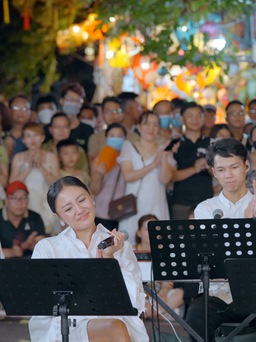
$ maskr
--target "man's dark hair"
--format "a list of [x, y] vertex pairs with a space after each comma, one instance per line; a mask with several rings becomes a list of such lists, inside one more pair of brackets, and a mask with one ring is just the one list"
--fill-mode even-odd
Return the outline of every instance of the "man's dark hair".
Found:
[[104, 110], [105, 104], [108, 102], [113, 102], [120, 105], [121, 108], [121, 102], [119, 98], [115, 96], [108, 96], [104, 98], [102, 102], [102, 110]]
[[185, 104], [188, 102], [184, 99], [182, 99], [175, 97], [177, 98], [173, 98], [170, 102], [171, 105], [173, 110], [179, 108], [180, 108]]
[[256, 99], [252, 99], [249, 103], [248, 106], [250, 109], [251, 105], [256, 104]]
[[53, 95], [49, 94], [48, 95], [44, 95], [38, 98], [37, 103], [36, 101], [35, 109], [38, 110], [39, 105], [46, 103], [51, 103], [55, 104], [56, 108], [57, 106], [57, 101], [55, 97]]
[[209, 166], [212, 167], [214, 166], [214, 162], [215, 156], [219, 155], [220, 156], [226, 158], [232, 157], [235, 156], [240, 157], [243, 162], [245, 162], [248, 158], [248, 153], [246, 148], [242, 143], [235, 139], [231, 138], [223, 138], [212, 143], [208, 146], [206, 156], [206, 160]]
[[231, 101], [227, 104], [227, 105], [225, 109], [226, 113], [227, 113], [227, 112], [231, 105], [232, 106], [233, 104], [237, 104], [243, 106], [244, 106], [244, 104], [238, 100], [233, 100]]
[[189, 102], [183, 103], [183, 104], [181, 108], [181, 112], [180, 113], [182, 117], [183, 115], [187, 109], [194, 108], [200, 108], [203, 114], [203, 107], [197, 103], [192, 101], [193, 102]]
[[81, 108], [79, 114], [76, 116], [79, 117], [82, 111], [85, 110], [90, 110], [94, 112], [95, 117], [98, 117], [98, 111], [96, 107], [88, 103], [84, 103]]
[[82, 188], [88, 192], [90, 194], [89, 190], [85, 184], [79, 179], [75, 177], [71, 176], [66, 176], [61, 178], [60, 178], [53, 183], [50, 187], [47, 193], [47, 201], [50, 208], [53, 213], [57, 213], [56, 210], [56, 200], [58, 196], [62, 189], [66, 186], [76, 186]]
[[125, 111], [126, 105], [127, 105], [129, 101], [134, 101], [138, 96], [139, 95], [133, 92], [123, 92], [119, 94], [118, 97], [120, 99], [122, 107], [122, 110]]

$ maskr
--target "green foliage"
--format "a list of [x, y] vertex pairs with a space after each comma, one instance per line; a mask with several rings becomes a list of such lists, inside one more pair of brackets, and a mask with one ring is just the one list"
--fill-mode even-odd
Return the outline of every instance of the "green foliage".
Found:
[[[223, 53], [209, 56], [206, 52], [200, 51], [194, 42], [193, 35], [189, 35], [182, 42], [187, 48], [182, 56], [178, 53], [182, 45], [174, 44], [172, 34], [182, 22], [199, 23], [211, 13], [218, 13], [222, 16], [223, 21], [238, 18], [247, 13], [252, 13], [253, 4], [246, 0], [144, 0], [100, 0], [94, 1], [88, 0], [9, 0], [14, 9], [11, 13], [11, 24], [2, 26], [0, 36], [0, 69], [1, 85], [0, 92], [9, 97], [19, 92], [29, 93], [31, 86], [39, 81], [39, 75], [43, 76], [42, 91], [46, 92], [50, 90], [50, 85], [58, 79], [55, 38], [58, 30], [63, 29], [74, 22], [84, 20], [90, 12], [95, 11], [104, 22], [109, 22], [109, 17], [114, 16], [118, 19], [114, 28], [106, 34], [114, 36], [124, 32], [129, 32], [133, 34], [138, 30], [146, 37], [143, 46], [143, 53], [152, 55], [157, 59], [172, 64], [184, 65], [188, 62], [198, 65], [209, 65], [213, 60], [219, 65], [223, 60]], [[23, 31], [22, 26], [22, 16], [26, 3], [29, 7], [31, 18], [31, 31]], [[229, 18], [225, 18], [227, 11]]]

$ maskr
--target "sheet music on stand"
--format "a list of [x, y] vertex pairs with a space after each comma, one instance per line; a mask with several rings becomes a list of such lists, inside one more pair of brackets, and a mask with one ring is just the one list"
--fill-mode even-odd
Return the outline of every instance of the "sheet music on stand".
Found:
[[200, 281], [200, 272], [198, 272], [198, 266], [201, 261], [201, 255], [209, 254], [211, 262], [210, 279], [222, 279], [226, 278], [224, 260], [228, 258], [251, 258], [256, 257], [256, 249], [252, 246], [256, 246], [256, 219], [248, 219], [190, 220], [150, 221], [148, 225], [151, 248], [154, 276], [154, 280], [191, 281]]

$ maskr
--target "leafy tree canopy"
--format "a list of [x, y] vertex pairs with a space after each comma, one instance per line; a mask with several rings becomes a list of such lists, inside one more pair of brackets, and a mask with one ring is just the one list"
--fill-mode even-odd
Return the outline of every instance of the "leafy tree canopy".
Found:
[[[97, 13], [103, 23], [109, 23], [109, 17], [115, 17], [115, 25], [105, 34], [109, 36], [117, 36], [125, 32], [143, 37], [140, 41], [142, 52], [166, 63], [184, 65], [189, 62], [198, 65], [209, 65], [213, 61], [219, 65], [223, 60], [223, 55], [228, 53], [233, 54], [233, 50], [227, 50], [218, 53], [214, 51], [210, 52], [202, 48], [195, 38], [197, 29], [205, 20], [211, 20], [210, 15], [218, 15], [219, 24], [223, 25], [254, 13], [253, 1], [245, 0], [168, 0], [107, 0], [98, 0], [94, 1], [88, 0], [9, 0], [10, 10], [10, 23], [1, 25], [0, 44], [0, 66], [1, 88], [0, 92], [9, 96], [19, 92], [25, 93], [30, 91], [32, 85], [36, 83], [41, 76], [43, 80], [41, 88], [42, 93], [49, 91], [51, 85], [59, 78], [56, 55], [56, 36], [58, 31], [66, 28], [73, 23], [78, 23], [85, 20], [89, 13]], [[184, 24], [187, 28], [186, 35], [179, 31]], [[205, 41], [208, 37], [205, 32], [200, 39]], [[7, 19], [3, 18], [2, 22]]]

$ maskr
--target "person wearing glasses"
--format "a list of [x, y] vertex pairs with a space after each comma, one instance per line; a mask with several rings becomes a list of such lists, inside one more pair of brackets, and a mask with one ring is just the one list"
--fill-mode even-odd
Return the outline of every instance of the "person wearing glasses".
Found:
[[45, 231], [44, 224], [40, 215], [33, 211], [28, 209], [28, 197], [29, 195], [28, 190], [25, 184], [19, 181], [15, 181], [7, 185], [6, 190], [5, 206], [0, 211], [0, 242], [1, 240], [3, 254], [5, 258], [12, 258], [31, 257], [34, 246], [37, 242], [46, 236]]
[[244, 132], [245, 116], [246, 112], [245, 111], [245, 107], [242, 102], [241, 102], [237, 100], [232, 100], [234, 101], [229, 102], [227, 106], [226, 107], [226, 120], [234, 138], [239, 141], [246, 145], [247, 140], [247, 136]]
[[31, 116], [30, 103], [27, 97], [22, 95], [17, 95], [9, 100], [9, 104], [11, 123], [11, 128], [8, 134], [4, 140], [4, 144], [8, 152], [9, 157], [10, 161], [11, 161], [15, 153], [26, 151], [26, 147], [22, 140], [22, 131], [25, 124], [29, 122]]
[[[113, 123], [123, 123], [124, 115], [121, 106], [121, 101], [118, 97], [112, 96], [108, 96], [103, 99], [102, 105], [103, 117], [106, 125], [106, 129]], [[90, 136], [88, 146], [88, 155], [90, 167], [91, 167], [94, 160], [98, 155], [101, 150], [106, 144], [106, 131], [105, 129], [100, 131]], [[127, 130], [127, 140], [134, 142], [138, 139], [138, 134]]]

